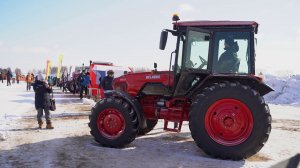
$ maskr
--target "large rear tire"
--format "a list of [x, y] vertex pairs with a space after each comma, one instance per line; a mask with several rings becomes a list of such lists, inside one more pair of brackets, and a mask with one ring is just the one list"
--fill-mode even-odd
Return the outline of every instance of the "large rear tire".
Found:
[[95, 140], [104, 146], [113, 147], [121, 147], [130, 143], [134, 140], [137, 134], [138, 130], [138, 121], [137, 116], [129, 104], [120, 99], [112, 98], [105, 98], [101, 100], [92, 108], [92, 112], [90, 117], [90, 121], [89, 125], [91, 130], [90, 133], [94, 136]]
[[271, 128], [271, 117], [268, 106], [258, 92], [252, 89], [248, 86], [242, 85], [238, 83], [234, 83], [224, 82], [226, 83], [221, 83], [205, 88], [202, 93], [198, 94], [192, 105], [190, 114], [189, 115], [189, 125], [193, 139], [195, 140], [196, 144], [208, 154], [214, 157], [225, 159], [240, 160], [251, 156], [258, 152], [263, 147], [269, 136]]

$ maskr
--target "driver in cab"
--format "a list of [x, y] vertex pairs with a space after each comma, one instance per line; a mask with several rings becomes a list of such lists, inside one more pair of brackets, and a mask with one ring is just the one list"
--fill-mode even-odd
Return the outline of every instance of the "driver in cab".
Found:
[[237, 55], [238, 50], [239, 52], [239, 47], [237, 42], [234, 42], [234, 39], [231, 37], [227, 37], [226, 39], [225, 37], [224, 48], [225, 52], [221, 54], [221, 55], [217, 63], [217, 71], [221, 73], [234, 73], [238, 72], [240, 61]]

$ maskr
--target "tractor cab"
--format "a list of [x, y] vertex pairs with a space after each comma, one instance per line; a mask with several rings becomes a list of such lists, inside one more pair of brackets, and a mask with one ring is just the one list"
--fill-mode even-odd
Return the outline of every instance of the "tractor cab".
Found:
[[169, 33], [176, 37], [177, 39], [176, 47], [174, 52], [175, 58], [174, 64], [172, 66], [174, 77], [174, 85], [172, 93], [176, 96], [184, 96], [192, 92], [195, 88], [197, 86], [207, 78], [220, 77], [224, 78], [229, 77], [238, 77], [242, 78], [255, 74], [255, 63], [254, 36], [257, 32], [258, 24], [253, 21], [186, 21], [180, 22], [179, 17], [175, 15], [173, 18], [173, 30], [164, 29], [161, 34], [160, 45], [160, 49], [164, 50]]

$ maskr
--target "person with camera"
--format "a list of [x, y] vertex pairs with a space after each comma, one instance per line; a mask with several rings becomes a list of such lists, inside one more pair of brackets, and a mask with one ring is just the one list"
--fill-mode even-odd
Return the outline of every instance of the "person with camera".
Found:
[[43, 123], [42, 119], [43, 115], [43, 111], [45, 113], [46, 125], [46, 129], [51, 129], [55, 128], [52, 125], [50, 115], [50, 93], [53, 92], [51, 87], [47, 84], [42, 74], [38, 74], [37, 79], [34, 83], [33, 86], [33, 88], [35, 92], [35, 107], [37, 111], [37, 119], [39, 127], [40, 128], [42, 128]]

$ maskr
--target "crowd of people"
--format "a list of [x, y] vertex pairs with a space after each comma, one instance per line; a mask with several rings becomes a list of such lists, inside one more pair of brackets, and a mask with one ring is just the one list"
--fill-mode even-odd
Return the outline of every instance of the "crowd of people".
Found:
[[9, 86], [10, 86], [15, 83], [19, 84], [20, 80], [22, 80], [22, 76], [20, 72], [13, 73], [10, 68], [6, 68], [8, 69], [0, 69], [0, 80], [3, 84], [5, 79], [6, 81], [6, 85]]
[[[60, 79], [57, 83], [57, 87], [58, 85], [62, 90], [62, 92], [67, 92], [67, 88], [71, 86], [68, 85], [72, 85], [72, 90], [68, 90], [74, 94], [79, 93], [79, 98], [82, 99], [84, 95], [87, 96], [88, 94], [88, 90], [89, 86], [91, 83], [90, 73], [83, 70], [76, 76], [75, 74], [73, 77], [69, 78], [63, 74], [62, 75]], [[107, 71], [107, 76], [103, 77], [98, 77], [100, 78], [95, 80], [99, 80], [99, 89], [107, 90], [111, 90], [114, 88], [112, 87], [114, 76], [114, 71], [110, 70]]]
[[[36, 75], [29, 71], [25, 78], [26, 86], [26, 91], [31, 91], [31, 87], [35, 93], [35, 107], [37, 112], [37, 116], [38, 128], [42, 128], [44, 123], [42, 118], [44, 113], [46, 122], [46, 129], [52, 129], [54, 128], [51, 121], [50, 108], [50, 94], [53, 93], [52, 87], [55, 86], [62, 88], [62, 92], [67, 92], [68, 85], [73, 84], [75, 89], [73, 94], [78, 93], [75, 91], [79, 91], [79, 98], [82, 99], [83, 97], [88, 95], [88, 88], [91, 83], [90, 73], [85, 71], [81, 71], [79, 75], [70, 79], [68, 74], [66, 75], [62, 74], [60, 78], [49, 76], [46, 79], [40, 72]], [[111, 70], [107, 71], [107, 76], [99, 78], [99, 89], [107, 90], [111, 90], [113, 89], [112, 85], [114, 77], [114, 72]], [[1, 80], [3, 84], [5, 79], [8, 87], [11, 85], [11, 80], [13, 76], [11, 71], [9, 68], [5, 74], [1, 70]], [[15, 79], [19, 85], [19, 83], [21, 74], [17, 74]]]
[[[13, 77], [13, 74], [10, 68], [7, 68], [6, 71], [2, 70], [1, 69], [1, 73], [0, 77], [3, 84], [4, 82], [5, 78], [6, 80], [7, 86], [10, 86], [11, 85], [11, 81]], [[17, 79], [17, 83], [19, 83], [19, 76], [18, 73], [16, 78], [13, 78], [15, 79], [13, 80]], [[13, 82], [14, 83], [16, 81], [13, 81]]]

